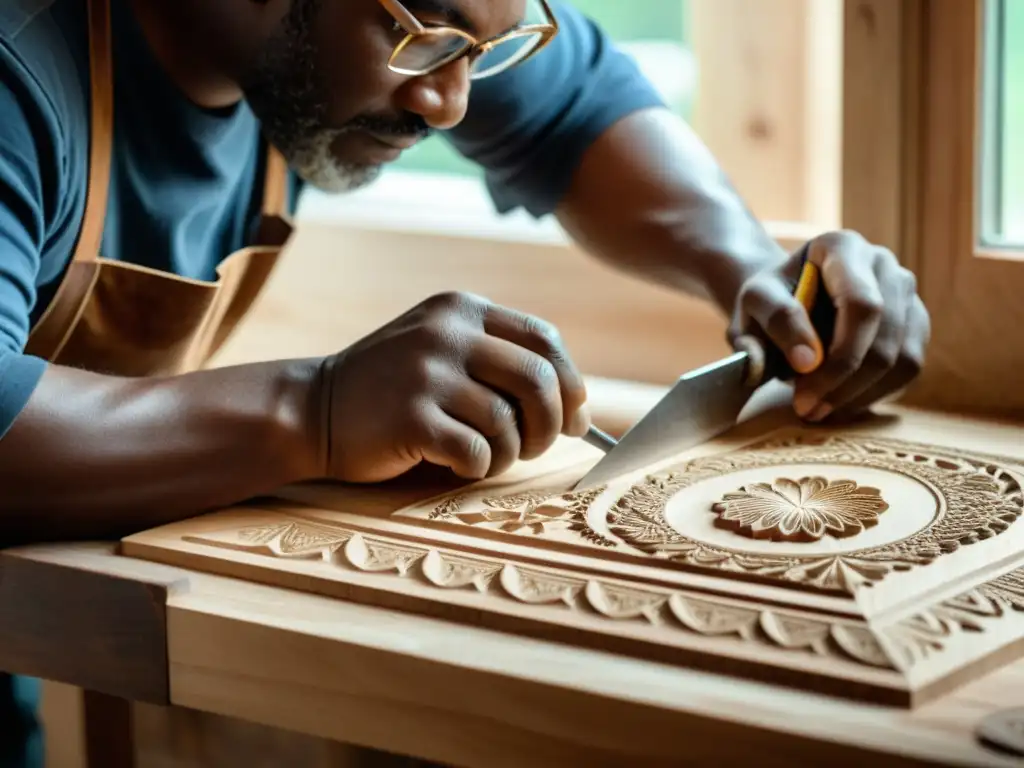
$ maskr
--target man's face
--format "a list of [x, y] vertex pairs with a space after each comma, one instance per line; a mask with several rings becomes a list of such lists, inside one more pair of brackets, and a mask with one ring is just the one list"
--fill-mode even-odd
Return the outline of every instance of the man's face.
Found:
[[[455, 127], [465, 115], [469, 91], [469, 68], [464, 58], [426, 76], [414, 77], [397, 74], [388, 69], [388, 59], [406, 34], [377, 0], [291, 0], [291, 5], [242, 81], [246, 97], [271, 142], [284, 154], [293, 169], [309, 183], [327, 192], [341, 192], [361, 187], [376, 178], [383, 164], [397, 159], [403, 150], [429, 135], [431, 130]], [[523, 20], [526, 0], [406, 0], [402, 4], [426, 26], [444, 23], [459, 27], [481, 40], [503, 33]]]

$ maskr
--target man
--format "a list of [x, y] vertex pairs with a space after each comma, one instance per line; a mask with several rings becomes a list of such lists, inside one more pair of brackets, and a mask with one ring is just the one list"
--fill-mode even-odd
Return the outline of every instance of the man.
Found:
[[[706, 297], [732, 317], [731, 338], [753, 332], [783, 350], [798, 375], [794, 408], [811, 421], [853, 413], [910, 382], [922, 364], [930, 326], [912, 277], [889, 252], [852, 233], [830, 233], [805, 246], [839, 312], [834, 343], [825, 351], [792, 293], [802, 254], [783, 254], [745, 207], [707, 151], [603, 33], [564, 1], [516, 0], [21, 0], [0, 7], [0, 480], [0, 543], [119, 535], [244, 499], [302, 479], [383, 482], [425, 461], [477, 479], [544, 452], [559, 434], [583, 435], [589, 424], [581, 376], [553, 328], [536, 318], [460, 293], [430, 298], [367, 338], [326, 359], [263, 362], [224, 370], [198, 370], [246, 310], [283, 242], [281, 220], [304, 183], [339, 192], [365, 185], [405, 148], [436, 130], [486, 170], [490, 192], [502, 212], [521, 206], [538, 216], [552, 213], [589, 252], [623, 269]], [[292, 170], [285, 196], [274, 167], [279, 152]]]

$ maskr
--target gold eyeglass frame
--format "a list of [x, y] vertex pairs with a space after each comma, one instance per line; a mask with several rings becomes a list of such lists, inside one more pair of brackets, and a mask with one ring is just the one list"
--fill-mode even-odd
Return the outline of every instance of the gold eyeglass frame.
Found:
[[[389, 69], [395, 73], [410, 76], [423, 76], [442, 68], [463, 57], [476, 58], [505, 42], [520, 37], [540, 35], [540, 40], [528, 53], [505, 68], [474, 77], [472, 71], [469, 79], [480, 79], [521, 64], [539, 52], [559, 33], [558, 21], [547, 0], [538, 0], [549, 22], [539, 24], [527, 24], [516, 27], [496, 37], [481, 41], [464, 30], [448, 25], [426, 27], [398, 0], [377, 0], [407, 34], [393, 50], [388, 62]], [[456, 51], [450, 56], [424, 70], [414, 71], [399, 67], [394, 63], [399, 55], [419, 37], [449, 37], [453, 35], [463, 38], [468, 44], [465, 49]]]

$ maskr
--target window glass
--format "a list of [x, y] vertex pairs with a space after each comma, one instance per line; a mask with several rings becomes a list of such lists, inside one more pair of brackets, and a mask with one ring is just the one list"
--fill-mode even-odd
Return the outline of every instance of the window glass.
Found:
[[984, 81], [981, 122], [983, 160], [981, 164], [980, 231], [983, 245], [994, 247], [1024, 247], [1024, 0], [989, 0], [986, 7]]

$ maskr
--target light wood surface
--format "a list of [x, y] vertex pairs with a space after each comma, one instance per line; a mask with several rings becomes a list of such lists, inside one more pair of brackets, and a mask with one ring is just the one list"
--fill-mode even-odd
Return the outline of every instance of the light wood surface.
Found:
[[[866, 765], [882, 758], [887, 765], [1013, 765], [1017, 763], [978, 744], [973, 731], [985, 716], [1019, 703], [1024, 664], [1018, 661], [986, 674], [912, 711], [849, 701], [509, 633], [121, 557], [107, 544], [25, 548], [0, 555], [0, 563], [27, 562], [61, 570], [70, 585], [85, 572], [173, 585], [166, 595], [170, 697], [176, 712], [204, 712], [232, 718], [236, 732], [259, 725], [466, 766], [630, 766], [694, 764], [723, 765], [757, 760], [762, 765]], [[1021, 455], [1020, 424], [935, 416], [899, 409], [910, 418], [923, 419], [964, 450]], [[344, 764], [322, 751], [323, 765]], [[183, 758], [173, 765], [212, 765]], [[80, 638], [62, 638], [69, 647]]]
[[699, 74], [693, 124], [757, 216], [765, 220], [810, 222], [833, 229], [839, 222], [841, 193], [842, 39], [843, 0], [689, 0], [691, 39]]
[[138, 533], [122, 541], [122, 552], [129, 556], [547, 639], [856, 699], [908, 707], [920, 706], [991, 670], [1016, 660], [1024, 650], [1024, 524], [1024, 445], [991, 433], [972, 447], [970, 428], [936, 415], [880, 409], [874, 417], [828, 428], [799, 424], [781, 388], [757, 400], [780, 401], [778, 408], [756, 405], [745, 424], [716, 439], [594, 489], [572, 490], [602, 453], [580, 441], [566, 438], [540, 459], [519, 464], [505, 475], [476, 483], [411, 477], [374, 487], [306, 483], [242, 506]]

